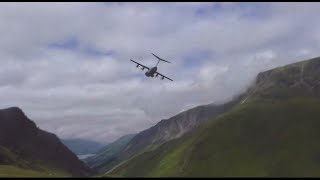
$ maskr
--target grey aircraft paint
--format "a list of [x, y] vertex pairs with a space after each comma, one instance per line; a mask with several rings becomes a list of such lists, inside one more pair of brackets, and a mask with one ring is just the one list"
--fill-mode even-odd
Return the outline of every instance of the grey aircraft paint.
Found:
[[141, 70], [148, 69], [148, 70], [145, 74], [145, 76], [150, 77], [158, 77], [160, 74], [162, 81], [165, 78], [171, 81], [173, 81], [173, 80], [158, 72], [157, 71], [157, 65], [158, 65], [160, 61], [165, 61], [163, 62], [172, 63], [170, 62], [160, 58], [154, 54], [152, 53], [150, 53], [158, 59], [158, 61], [155, 67], [150, 68], [139, 63], [131, 59], [131, 61], [137, 64], [136, 67], [138, 68], [140, 66], [142, 67]]

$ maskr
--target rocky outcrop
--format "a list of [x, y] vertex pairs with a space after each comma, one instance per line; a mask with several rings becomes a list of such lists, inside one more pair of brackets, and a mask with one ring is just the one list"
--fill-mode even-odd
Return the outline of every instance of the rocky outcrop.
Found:
[[256, 82], [247, 92], [247, 96], [257, 95], [272, 98], [287, 98], [291, 96], [299, 95], [314, 96], [320, 96], [320, 76], [317, 75], [320, 74], [320, 58], [313, 58], [313, 59], [302, 61], [273, 69], [263, 72], [262, 72], [257, 75]]

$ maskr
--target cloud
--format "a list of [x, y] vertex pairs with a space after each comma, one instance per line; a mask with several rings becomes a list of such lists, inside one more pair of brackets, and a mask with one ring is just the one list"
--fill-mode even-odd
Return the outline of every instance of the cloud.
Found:
[[[125, 134], [138, 132], [153, 125], [162, 119], [166, 119], [186, 109], [203, 104], [225, 102], [246, 89], [254, 80], [257, 73], [285, 64], [317, 56], [320, 48], [320, 26], [317, 22], [319, 3], [162, 3], [59, 3], [3, 3], [0, 9], [0, 96], [1, 100], [0, 107], [19, 106], [41, 128], [55, 133], [62, 138], [84, 138], [107, 143]], [[141, 70], [137, 69], [128, 59], [133, 59], [151, 67], [157, 63], [151, 52], [173, 63], [159, 63], [159, 71], [174, 80], [173, 82], [156, 79], [146, 78]]]

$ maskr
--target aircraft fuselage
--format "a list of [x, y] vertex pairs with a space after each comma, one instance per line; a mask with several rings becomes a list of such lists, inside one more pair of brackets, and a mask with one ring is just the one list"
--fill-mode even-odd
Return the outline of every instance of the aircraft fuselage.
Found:
[[157, 71], [157, 67], [152, 67], [154, 68], [151, 68], [144, 74], [148, 77], [154, 77], [154, 75]]

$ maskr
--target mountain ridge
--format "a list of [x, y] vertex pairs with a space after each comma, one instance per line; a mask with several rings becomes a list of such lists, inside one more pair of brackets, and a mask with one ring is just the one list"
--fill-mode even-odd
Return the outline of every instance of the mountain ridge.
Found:
[[115, 156], [107, 161], [96, 167], [100, 173], [102, 173], [110, 170], [122, 162], [127, 160], [131, 158], [135, 155], [143, 152], [151, 150], [168, 141], [178, 138], [187, 133], [188, 133], [201, 124], [205, 123], [209, 118], [209, 117], [216, 116], [228, 110], [232, 107], [239, 102], [241, 96], [238, 96], [229, 102], [217, 105], [212, 103], [210, 104], [197, 106], [188, 110], [178, 113], [178, 114], [167, 119], [160, 120], [156, 125], [141, 131], [134, 136], [125, 147], [122, 151], [121, 151]]

